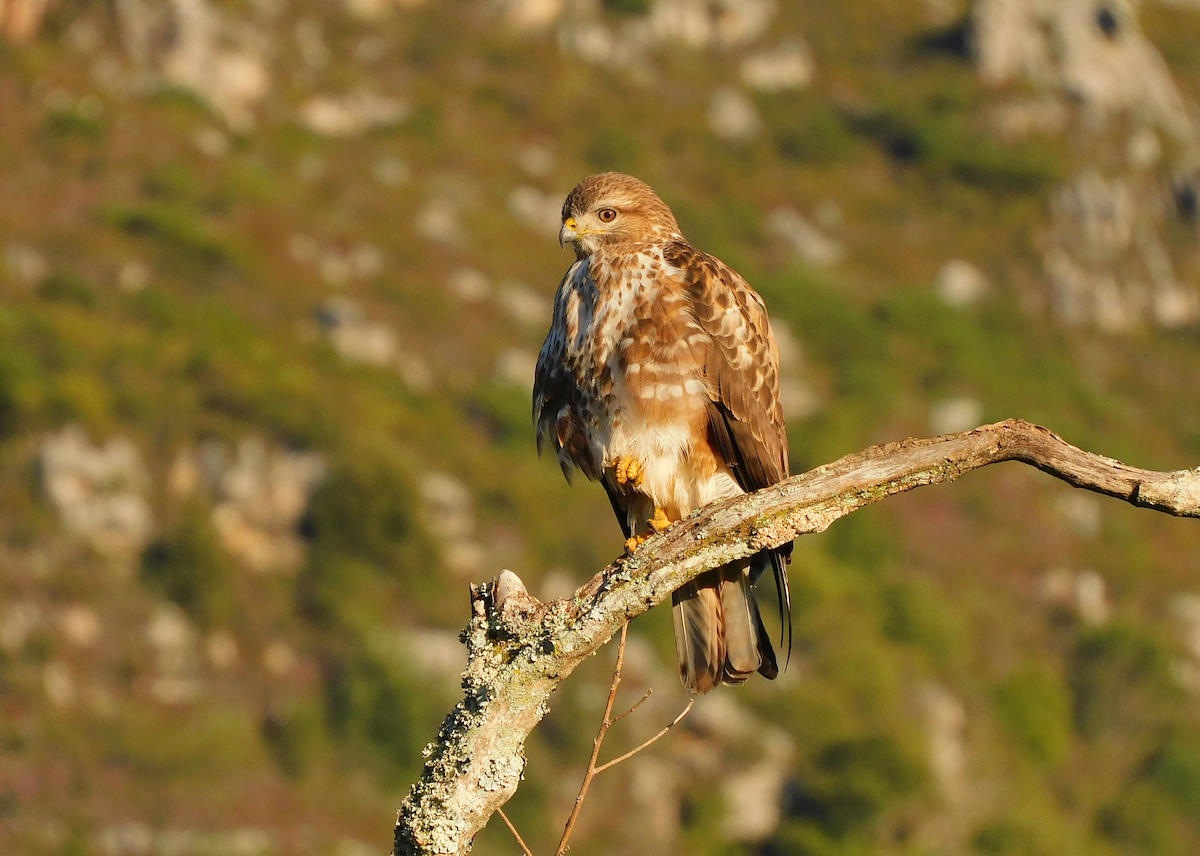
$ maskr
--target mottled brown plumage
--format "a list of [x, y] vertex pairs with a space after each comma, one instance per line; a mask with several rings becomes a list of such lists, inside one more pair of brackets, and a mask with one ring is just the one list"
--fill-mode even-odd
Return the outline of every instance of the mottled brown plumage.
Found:
[[[548, 439], [567, 477], [576, 469], [603, 484], [632, 549], [649, 535], [707, 503], [774, 484], [788, 475], [787, 441], [779, 398], [778, 352], [762, 300], [736, 272], [686, 242], [670, 209], [647, 185], [628, 175], [605, 173], [582, 180], [565, 200], [560, 242], [572, 244], [577, 257], [558, 288], [552, 325], [538, 360], [533, 394], [539, 453]], [[705, 692], [719, 683], [740, 683], [756, 670], [772, 678], [778, 670], [751, 586], [768, 566], [775, 572], [782, 613], [788, 612], [785, 564], [791, 548], [784, 548], [706, 573], [674, 593], [677, 650], [683, 682], [693, 692]]]

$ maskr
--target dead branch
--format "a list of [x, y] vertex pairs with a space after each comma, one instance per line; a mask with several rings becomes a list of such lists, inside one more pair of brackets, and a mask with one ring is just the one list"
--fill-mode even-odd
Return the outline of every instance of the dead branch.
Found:
[[1073, 447], [1045, 428], [1020, 420], [1009, 420], [964, 433], [892, 443], [867, 449], [750, 495], [708, 506], [646, 542], [633, 557], [623, 557], [579, 588], [572, 597], [543, 604], [528, 594], [517, 575], [505, 570], [494, 582], [471, 588], [472, 616], [463, 635], [470, 657], [463, 681], [465, 694], [426, 751], [425, 769], [400, 808], [395, 835], [395, 854], [466, 854], [476, 833], [516, 789], [524, 768], [524, 740], [548, 710], [549, 696], [583, 659], [593, 654], [628, 621], [657, 604], [699, 573], [823, 529], [865, 505], [914, 488], [953, 481], [966, 472], [1003, 461], [1022, 461], [1073, 485], [1176, 516], [1200, 517], [1200, 469], [1164, 472], [1141, 469]]

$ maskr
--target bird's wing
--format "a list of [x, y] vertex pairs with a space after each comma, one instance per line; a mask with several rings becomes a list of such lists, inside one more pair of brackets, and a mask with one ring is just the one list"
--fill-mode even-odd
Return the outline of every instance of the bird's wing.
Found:
[[577, 277], [587, 277], [586, 271], [578, 261], [565, 273], [555, 296], [552, 324], [539, 354], [535, 371], [533, 394], [533, 416], [537, 429], [537, 449], [540, 456], [547, 440], [552, 443], [563, 471], [569, 481], [574, 466], [580, 466], [589, 477], [596, 478], [587, 448], [587, 439], [580, 417], [586, 408], [585, 397], [567, 361], [568, 339], [580, 333], [571, 329], [567, 307]]
[[[696, 321], [711, 340], [703, 363], [709, 398], [708, 435], [714, 451], [727, 463], [741, 488], [748, 492], [780, 482], [789, 475], [789, 450], [780, 397], [779, 355], [763, 300], [740, 275], [715, 258], [683, 243], [669, 245], [664, 258], [681, 272]], [[781, 635], [786, 636], [789, 655], [791, 647], [791, 608], [786, 565], [791, 561], [791, 543], [756, 555], [751, 564], [751, 578], [754, 582], [769, 566], [775, 580], [781, 623]], [[759, 632], [765, 634], [760, 621]]]
[[720, 261], [679, 242], [669, 246], [665, 260], [681, 271], [696, 321], [710, 339], [704, 369], [709, 396], [709, 436], [715, 451], [726, 461], [743, 490], [755, 491], [785, 479], [789, 473], [788, 443], [780, 399], [779, 355], [763, 302], [743, 278]]

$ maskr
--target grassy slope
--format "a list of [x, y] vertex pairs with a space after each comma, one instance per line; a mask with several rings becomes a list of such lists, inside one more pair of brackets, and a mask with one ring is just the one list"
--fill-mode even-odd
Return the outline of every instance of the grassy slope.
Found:
[[[1117, 340], [1059, 328], [1037, 306], [1039, 264], [1032, 238], [1054, 181], [1073, 172], [1065, 143], [998, 144], [982, 128], [986, 94], [965, 61], [919, 48], [923, 25], [906, 7], [876, 3], [789, 6], [781, 22], [806, 34], [820, 63], [819, 85], [804, 94], [759, 97], [768, 133], [743, 149], [719, 145], [701, 127], [711, 87], [735, 77], [738, 57], [665, 53], [651, 83], [566, 60], [550, 40], [504, 35], [477, 9], [431, 7], [387, 22], [379, 87], [411, 96], [415, 116], [397, 129], [342, 143], [317, 139], [286, 118], [310, 87], [303, 73], [284, 74], [262, 124], [219, 160], [198, 153], [192, 135], [215, 118], [185, 94], [102, 96], [99, 117], [55, 104], [93, 92], [84, 64], [53, 38], [19, 53], [0, 48], [0, 235], [41, 248], [56, 278], [35, 288], [0, 279], [1, 598], [93, 603], [107, 627], [102, 643], [80, 652], [49, 631], [0, 666], [0, 841], [15, 853], [93, 853], [98, 829], [122, 819], [203, 830], [266, 826], [284, 853], [332, 852], [339, 837], [386, 842], [391, 814], [454, 687], [429, 685], [370, 641], [380, 628], [460, 625], [464, 582], [443, 573], [416, 520], [415, 475], [429, 467], [453, 473], [471, 484], [495, 567], [512, 566], [533, 584], [557, 567], [582, 580], [617, 550], [617, 534], [597, 489], [564, 485], [554, 464], [534, 460], [525, 392], [492, 379], [494, 356], [505, 347], [537, 348], [541, 335], [486, 307], [464, 307], [445, 287], [449, 272], [465, 264], [550, 295], [566, 257], [509, 215], [505, 196], [519, 182], [559, 192], [591, 169], [627, 168], [664, 190], [691, 238], [744, 272], [802, 341], [825, 407], [791, 429], [796, 470], [885, 439], [925, 433], [929, 403], [952, 393], [977, 396], [989, 419], [1018, 414], [1051, 425], [1074, 442], [1148, 466], [1183, 467], [1200, 459], [1200, 361], [1195, 334], [1137, 334]], [[746, 686], [737, 699], [790, 733], [798, 746], [785, 819], [768, 853], [1182, 853], [1200, 844], [1200, 733], [1194, 707], [1167, 674], [1183, 647], [1168, 602], [1200, 574], [1200, 530], [1106, 502], [1096, 538], [1076, 537], [1054, 509], [1066, 488], [1011, 466], [861, 513], [798, 547], [794, 574], [798, 681]], [[202, 593], [186, 603], [200, 627], [231, 627], [245, 659], [233, 676], [212, 677], [202, 704], [162, 710], [145, 696], [151, 656], [140, 634], [163, 581], [138, 569], [113, 569], [63, 538], [37, 491], [32, 439], [66, 421], [134, 437], [160, 478], [181, 445], [253, 433], [327, 454], [336, 474], [314, 500], [311, 558], [295, 579], [253, 577], [219, 557], [205, 515], [155, 494], [162, 539], [202, 557], [173, 569]], [[302, 331], [331, 289], [286, 250], [295, 232], [345, 247], [367, 239], [385, 251], [386, 272], [346, 291], [399, 331], [404, 349], [425, 354], [438, 380], [433, 393], [412, 392], [392, 373], [348, 367]], [[593, 663], [564, 691], [530, 751], [532, 762], [512, 814], [542, 852], [588, 744], [605, 663]], [[972, 792], [963, 806], [944, 806], [928, 778], [917, 688], [930, 680], [947, 686], [967, 706]], [[760, 228], [762, 212], [782, 203], [809, 209], [828, 198], [842, 206], [849, 261], [831, 273], [796, 268]], [[1111, 624], [1091, 630], [1044, 609], [1037, 593], [1043, 572], [1057, 566], [1101, 571], [1115, 601]], [[624, 772], [598, 788], [575, 850], [639, 849], [637, 822], [607, 823], [630, 812]], [[993, 296], [970, 313], [941, 307], [929, 283], [946, 256], [972, 258], [992, 276]], [[1147, 24], [1193, 96], [1200, 95], [1196, 16], [1155, 10]], [[465, 241], [445, 248], [415, 234], [415, 213], [438, 188], [466, 185]], [[699, 773], [685, 787], [684, 851], [720, 853], [716, 783]], [[41, 666], [60, 658], [109, 701], [56, 710], [44, 701]], [[367, 73], [346, 61], [363, 28], [331, 17], [332, 82], [351, 86]], [[559, 157], [551, 178], [531, 180], [513, 165], [520, 145], [549, 140]], [[258, 651], [278, 637], [300, 650], [303, 665], [283, 678], [265, 672]], [[405, 159], [416, 178], [396, 190], [378, 185], [369, 167], [385, 154]], [[143, 259], [154, 273], [146, 290], [128, 295], [114, 285], [121, 262]], [[638, 620], [664, 662], [672, 657], [666, 613]], [[510, 852], [503, 830], [487, 830], [479, 852]], [[315, 157], [325, 169], [315, 181], [297, 177]]]

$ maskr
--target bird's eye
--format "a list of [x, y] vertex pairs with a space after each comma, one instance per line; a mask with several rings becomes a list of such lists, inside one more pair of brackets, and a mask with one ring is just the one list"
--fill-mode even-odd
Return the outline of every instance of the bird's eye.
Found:
[[601, 221], [605, 223], [611, 223], [616, 219], [617, 213], [614, 209], [606, 208], [607, 209], [602, 209], [598, 212], [598, 216]]

